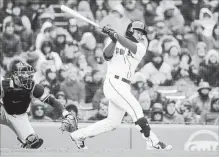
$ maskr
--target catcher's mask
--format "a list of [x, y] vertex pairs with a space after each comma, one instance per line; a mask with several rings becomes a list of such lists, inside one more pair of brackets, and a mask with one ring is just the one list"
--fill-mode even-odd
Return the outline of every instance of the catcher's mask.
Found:
[[12, 79], [13, 79], [15, 84], [20, 87], [24, 87], [26, 89], [32, 89], [33, 85], [33, 80], [32, 80], [34, 72], [34, 69], [29, 64], [18, 61], [16, 62], [15, 60], [15, 62], [11, 67], [11, 73]]
[[137, 41], [136, 40], [135, 38], [134, 40], [133, 34], [135, 29], [140, 31], [143, 32], [144, 35], [148, 34], [147, 33], [146, 26], [144, 25], [145, 24], [139, 21], [134, 21], [130, 23], [127, 27], [126, 34], [125, 32], [126, 37], [130, 39], [131, 40]]

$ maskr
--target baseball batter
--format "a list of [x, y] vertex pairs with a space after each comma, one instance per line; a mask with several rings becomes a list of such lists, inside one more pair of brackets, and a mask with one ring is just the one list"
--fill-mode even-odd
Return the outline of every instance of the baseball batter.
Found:
[[108, 67], [106, 77], [103, 88], [105, 96], [109, 99], [109, 103], [108, 116], [106, 119], [99, 121], [85, 128], [83, 128], [72, 133], [70, 135], [72, 139], [76, 144], [78, 148], [86, 148], [84, 141], [86, 137], [93, 137], [99, 134], [109, 131], [113, 130], [119, 126], [123, 118], [126, 111], [132, 118], [138, 128], [140, 128], [143, 138], [146, 139], [147, 146], [152, 148], [169, 150], [172, 149], [172, 145], [167, 145], [162, 142], [160, 142], [156, 135], [152, 132], [147, 120], [144, 116], [141, 106], [139, 103], [131, 93], [130, 83], [132, 78], [139, 63], [145, 54], [146, 52], [146, 47], [140, 42], [146, 33], [145, 25], [139, 21], [134, 21], [128, 25], [125, 38], [120, 35], [112, 29], [106, 26], [102, 30], [102, 32], [107, 34], [110, 38], [105, 44], [104, 53], [104, 57], [108, 62]]

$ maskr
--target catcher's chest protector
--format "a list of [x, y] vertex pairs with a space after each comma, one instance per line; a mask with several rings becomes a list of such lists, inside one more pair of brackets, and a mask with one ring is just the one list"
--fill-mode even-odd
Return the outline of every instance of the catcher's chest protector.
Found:
[[2, 82], [3, 94], [4, 92], [3, 96], [2, 101], [3, 99], [3, 105], [7, 113], [12, 115], [15, 114], [22, 114], [26, 112], [27, 108], [28, 108], [31, 101], [30, 94], [32, 89], [30, 90], [29, 90], [22, 88], [17, 88], [12, 86], [11, 83], [12, 80], [10, 79], [5, 79], [7, 80], [3, 80]]

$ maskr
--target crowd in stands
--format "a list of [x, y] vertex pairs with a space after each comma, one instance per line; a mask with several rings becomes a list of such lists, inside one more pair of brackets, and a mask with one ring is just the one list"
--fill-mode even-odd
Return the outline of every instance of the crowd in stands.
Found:
[[[119, 33], [124, 34], [129, 23], [134, 20], [139, 20], [145, 23], [148, 31], [147, 39], [142, 39], [143, 43], [148, 46], [146, 55], [140, 63], [132, 80], [132, 93], [141, 104], [145, 115], [151, 123], [205, 124], [210, 124], [214, 125], [219, 124], [219, 26], [219, 0], [213, 0], [112, 0], [58, 0], [54, 1], [32, 0], [2, 0], [3, 5], [0, 11], [0, 25], [1, 29], [0, 40], [0, 58], [1, 77], [5, 78], [8, 77], [8, 66], [11, 61], [15, 59], [19, 59], [32, 65], [36, 72], [34, 76], [35, 82], [43, 85], [53, 96], [57, 98], [66, 109], [74, 113], [82, 121], [93, 121], [107, 118], [108, 102], [104, 95], [102, 87], [106, 72], [107, 64], [103, 57], [103, 52], [104, 42], [107, 37], [98, 29], [89, 24], [60, 11], [60, 5], [64, 4], [77, 11], [84, 16], [102, 26], [109, 25]], [[60, 120], [51, 107], [47, 104], [34, 100], [31, 104], [29, 115], [31, 120], [36, 121], [51, 121]], [[130, 117], [127, 113], [122, 121], [125, 123], [133, 123]]]

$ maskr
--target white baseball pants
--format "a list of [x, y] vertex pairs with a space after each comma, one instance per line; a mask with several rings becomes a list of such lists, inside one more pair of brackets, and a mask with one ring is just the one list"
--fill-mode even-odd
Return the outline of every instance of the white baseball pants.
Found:
[[[78, 135], [86, 138], [87, 137], [92, 137], [105, 132], [110, 131], [116, 128], [120, 125], [126, 111], [132, 118], [134, 123], [135, 122], [140, 118], [144, 117], [143, 111], [140, 104], [132, 94], [130, 90], [131, 90], [130, 85], [117, 79], [112, 76], [110, 77], [106, 77], [103, 88], [105, 96], [109, 99], [108, 117], [105, 119], [97, 122], [85, 128], [83, 128], [72, 133], [73, 134], [80, 134]], [[147, 144], [150, 145], [156, 145], [159, 141], [159, 140], [155, 134], [151, 131], [150, 132], [150, 137], [146, 139]]]

